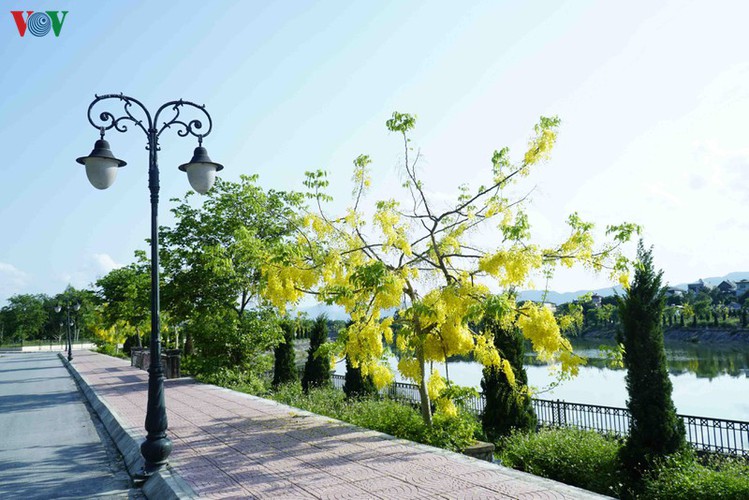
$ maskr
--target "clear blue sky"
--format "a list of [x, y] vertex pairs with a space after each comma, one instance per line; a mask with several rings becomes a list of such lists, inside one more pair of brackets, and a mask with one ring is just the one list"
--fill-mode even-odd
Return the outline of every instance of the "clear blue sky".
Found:
[[[129, 162], [110, 189], [100, 192], [90, 186], [75, 158], [89, 153], [98, 133], [87, 123], [86, 110], [95, 93], [123, 92], [141, 100], [153, 110], [168, 100], [183, 98], [205, 104], [214, 119], [214, 133], [204, 142], [214, 160], [225, 164], [224, 178], [257, 173], [264, 187], [300, 189], [304, 171], [323, 167], [332, 173], [332, 192], [343, 205], [350, 193], [351, 160], [361, 153], [371, 154], [378, 184], [371, 198], [388, 196], [398, 174], [399, 140], [385, 131], [384, 123], [394, 109], [419, 115], [414, 140], [424, 154], [428, 190], [437, 198], [453, 196], [457, 185], [487, 178], [491, 151], [509, 144], [519, 156], [539, 115], [557, 114], [564, 120], [554, 157], [530, 181], [537, 186], [530, 219], [541, 241], [562, 238], [565, 216], [574, 210], [602, 225], [628, 220], [645, 225], [647, 242], [655, 245], [656, 260], [672, 283], [748, 269], [746, 252], [749, 230], [744, 211], [749, 197], [749, 64], [747, 60], [749, 4], [743, 1], [537, 2], [420, 2], [100, 1], [26, 0], [7, 3], [0, 15], [0, 142], [4, 156], [0, 186], [0, 305], [13, 293], [61, 291], [68, 283], [84, 287], [117, 265], [128, 264], [150, 232], [145, 142], [140, 131], [107, 134], [115, 154]], [[185, 176], [175, 168], [189, 159], [195, 142], [167, 133], [161, 139], [162, 223], [168, 223], [169, 200], [189, 189]], [[59, 37], [19, 36], [9, 9], [69, 11]], [[608, 285], [607, 279], [567, 272], [551, 285], [560, 291]]]

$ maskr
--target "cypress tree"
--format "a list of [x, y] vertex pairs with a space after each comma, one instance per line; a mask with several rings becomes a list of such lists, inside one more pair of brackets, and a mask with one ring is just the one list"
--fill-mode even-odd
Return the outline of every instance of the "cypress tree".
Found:
[[495, 321], [487, 321], [486, 326], [492, 331], [494, 338], [494, 344], [501, 356], [509, 361], [515, 376], [516, 387], [512, 386], [502, 370], [494, 367], [484, 368], [481, 385], [485, 398], [485, 407], [481, 416], [483, 429], [490, 441], [494, 442], [500, 438], [507, 435], [513, 430], [530, 431], [535, 430], [537, 421], [530, 396], [527, 392], [522, 392], [517, 390], [527, 387], [527, 373], [523, 366], [525, 350], [524, 338], [518, 328], [504, 329]]
[[277, 386], [298, 380], [298, 374], [295, 361], [295, 354], [293, 346], [294, 329], [291, 321], [282, 321], [281, 325], [284, 335], [283, 341], [279, 345], [274, 348], [274, 359], [275, 357], [274, 369], [273, 386]]
[[320, 315], [315, 321], [309, 334], [310, 342], [307, 359], [302, 380], [302, 388], [306, 394], [310, 388], [325, 386], [330, 384], [330, 359], [326, 356], [315, 356], [319, 348], [327, 341], [328, 335], [328, 330], [327, 319], [324, 315]]
[[678, 417], [671, 397], [672, 385], [669, 380], [660, 319], [665, 303], [665, 289], [662, 285], [662, 271], [655, 272], [652, 259], [652, 248], [646, 251], [641, 240], [638, 246], [638, 263], [633, 280], [624, 297], [619, 299], [619, 310], [622, 326], [617, 335], [617, 339], [625, 348], [623, 359], [627, 371], [626, 382], [629, 398], [626, 404], [631, 414], [631, 424], [630, 435], [619, 453], [622, 463], [636, 484], [644, 472], [652, 466], [655, 459], [675, 452], [685, 446], [685, 433], [683, 421]]
[[379, 394], [370, 376], [362, 376], [360, 368], [354, 368], [351, 363], [348, 356], [346, 356], [346, 369], [345, 380], [343, 389], [347, 399], [365, 398]]

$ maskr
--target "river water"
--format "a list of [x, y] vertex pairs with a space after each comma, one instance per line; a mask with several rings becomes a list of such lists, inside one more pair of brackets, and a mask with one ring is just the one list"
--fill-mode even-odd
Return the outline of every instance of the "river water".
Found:
[[[749, 421], [749, 345], [711, 345], [667, 343], [666, 348], [670, 377], [673, 387], [673, 399], [679, 414]], [[555, 379], [550, 375], [548, 366], [534, 364], [533, 356], [528, 356], [526, 366], [530, 386], [535, 389], [534, 397], [572, 402], [618, 407], [625, 407], [627, 396], [625, 381], [626, 370], [608, 368], [598, 347], [612, 342], [598, 341], [572, 341], [575, 352], [588, 358], [588, 365], [581, 367], [578, 376], [551, 389], [549, 387]], [[478, 363], [470, 361], [451, 361], [448, 368], [450, 380], [460, 385], [479, 388], [483, 370]], [[435, 368], [445, 376], [445, 364], [434, 364]], [[340, 374], [346, 369], [339, 365]], [[403, 381], [400, 377], [396, 375], [396, 380]]]

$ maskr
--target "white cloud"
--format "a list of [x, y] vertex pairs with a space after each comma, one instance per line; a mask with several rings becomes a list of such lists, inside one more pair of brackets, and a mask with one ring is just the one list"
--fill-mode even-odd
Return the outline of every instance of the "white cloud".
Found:
[[117, 263], [111, 256], [105, 253], [97, 253], [92, 255], [94, 266], [95, 271], [103, 275], [104, 275], [115, 269], [122, 267], [122, 264]]
[[100, 278], [104, 276], [114, 269], [115, 269], [123, 266], [115, 261], [109, 254], [103, 253], [94, 253], [86, 256], [80, 267], [72, 272], [62, 273], [57, 276], [58, 282], [65, 285], [69, 284], [77, 288], [85, 288], [89, 287]]
[[17, 293], [20, 293], [27, 284], [29, 279], [28, 275], [11, 264], [0, 262], [0, 301], [4, 301], [9, 297]]
[[684, 203], [680, 197], [674, 194], [659, 183], [645, 183], [645, 188], [651, 196], [653, 198], [658, 201], [663, 202], [673, 208], [678, 208], [683, 207]]

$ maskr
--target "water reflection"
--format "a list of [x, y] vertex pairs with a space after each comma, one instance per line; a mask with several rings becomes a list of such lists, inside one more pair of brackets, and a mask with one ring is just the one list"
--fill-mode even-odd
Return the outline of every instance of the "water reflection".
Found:
[[[665, 346], [669, 372], [673, 376], [677, 376], [690, 373], [699, 378], [711, 379], [725, 375], [733, 377], [749, 377], [749, 346], [743, 345], [723, 344], [707, 345], [691, 343], [669, 343]], [[573, 342], [574, 351], [588, 359], [587, 366], [592, 367], [609, 369], [608, 362], [599, 349], [600, 345], [614, 346], [614, 341], [598, 340], [578, 340]], [[527, 357], [526, 365], [539, 365], [532, 354]]]
[[[679, 344], [667, 343], [666, 352], [673, 389], [672, 397], [679, 414], [749, 421], [749, 401], [745, 396], [749, 391], [749, 345], [723, 345]], [[618, 407], [624, 407], [628, 397], [625, 380], [626, 370], [609, 368], [604, 357], [599, 350], [600, 345], [614, 345], [613, 341], [598, 340], [592, 341], [573, 341], [573, 350], [588, 358], [588, 364], [581, 368], [578, 376], [557, 386], [555, 377], [549, 373], [549, 369], [530, 355], [526, 357], [526, 368], [530, 387], [535, 389], [535, 397], [546, 399], [557, 399], [572, 402]], [[449, 362], [449, 379], [460, 385], [480, 388], [483, 367], [475, 361], [462, 360]], [[396, 380], [408, 382], [397, 373], [397, 360], [390, 358], [391, 366], [396, 374]], [[435, 363], [433, 367], [446, 377], [444, 363]], [[345, 374], [345, 367], [337, 367], [337, 373]]]

